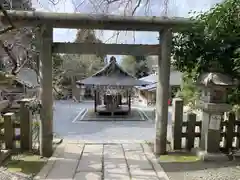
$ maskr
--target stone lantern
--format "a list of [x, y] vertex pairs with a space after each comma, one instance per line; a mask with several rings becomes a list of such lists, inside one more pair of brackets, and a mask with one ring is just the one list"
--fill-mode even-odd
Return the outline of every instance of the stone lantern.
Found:
[[201, 132], [200, 149], [199, 154], [202, 158], [206, 160], [210, 158], [217, 157], [219, 158], [220, 150], [219, 146], [221, 138], [220, 134], [221, 132], [221, 123], [224, 112], [228, 112], [232, 109], [231, 105], [227, 104], [227, 89], [234, 87], [238, 84], [231, 77], [221, 73], [207, 72], [209, 73], [204, 73], [200, 75], [199, 79], [197, 80], [197, 84], [201, 91], [200, 98], [196, 106], [202, 110], [202, 125]]

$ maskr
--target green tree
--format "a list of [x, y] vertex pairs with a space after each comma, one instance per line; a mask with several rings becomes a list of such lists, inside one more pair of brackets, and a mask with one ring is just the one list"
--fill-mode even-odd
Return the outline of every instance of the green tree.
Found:
[[134, 57], [132, 56], [124, 56], [122, 60], [121, 61], [120, 65], [125, 71], [134, 76], [136, 75], [136, 68], [135, 70], [136, 65], [136, 61]]
[[187, 104], [191, 107], [194, 108], [194, 106], [196, 101], [199, 97], [199, 91], [196, 87], [194, 79], [196, 75], [196, 71], [192, 71], [191, 73], [185, 72], [182, 77], [183, 79], [183, 83], [181, 85], [181, 89], [177, 94], [177, 96], [182, 98], [185, 104]]
[[[239, 78], [240, 61], [239, 62], [240, 34], [240, 23], [239, 19], [240, 11], [240, 0], [226, 0], [222, 3], [218, 4], [207, 12], [198, 15], [191, 18], [196, 21], [196, 24], [191, 27], [180, 32], [174, 35], [173, 44], [173, 56], [174, 60], [173, 64], [176, 68], [182, 72], [186, 72], [190, 75], [193, 71], [197, 71], [196, 72], [193, 78], [196, 79], [201, 72], [206, 71], [211, 71], [211, 67], [212, 68], [217, 66], [218, 71], [228, 74], [236, 78]], [[232, 99], [239, 99], [240, 94], [238, 92], [231, 94]]]
[[121, 64], [121, 65], [125, 71], [126, 70], [129, 73], [138, 78], [140, 78], [149, 75], [149, 71], [150, 71], [148, 66], [147, 59], [145, 56], [126, 56], [122, 59]]
[[[93, 74], [104, 66], [104, 59], [105, 55], [97, 55], [93, 54], [93, 55], [80, 54], [72, 55], [74, 54], [70, 54], [68, 55], [64, 55], [63, 69], [65, 70], [65, 75], [68, 77], [73, 77], [73, 76], [78, 79], [82, 79], [92, 75]], [[92, 43], [101, 43], [101, 42], [95, 35], [94, 30], [83, 29], [77, 31], [75, 42], [80, 43], [85, 43], [83, 42]]]
[[149, 75], [149, 70], [146, 56], [136, 56], [134, 57], [136, 61], [136, 72], [135, 76], [138, 78], [139, 78]]
[[[73, 92], [76, 87], [76, 84], [75, 84], [77, 80], [80, 80], [90, 76], [99, 70], [104, 66], [104, 59], [105, 55], [99, 55], [91, 54], [93, 55], [81, 54], [66, 54], [68, 55], [63, 55], [62, 70], [61, 78], [59, 78], [59, 83], [64, 87], [69, 90], [71, 89]], [[101, 42], [95, 35], [94, 31], [93, 30], [89, 30], [81, 29], [83, 30], [78, 30], [76, 37], [75, 42], [80, 43], [86, 42], [89, 43], [101, 43]]]

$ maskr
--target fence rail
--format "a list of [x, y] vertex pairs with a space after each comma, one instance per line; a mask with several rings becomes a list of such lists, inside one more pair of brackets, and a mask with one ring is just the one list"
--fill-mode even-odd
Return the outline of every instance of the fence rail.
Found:
[[0, 121], [0, 139], [1, 145], [0, 149], [2, 150], [17, 151], [29, 151], [38, 150], [39, 138], [39, 117], [38, 119], [39, 114], [34, 113], [27, 107], [25, 106], [28, 101], [24, 100], [26, 101], [20, 101], [20, 107], [19, 111], [14, 110], [14, 112], [8, 112], [4, 114], [3, 113], [3, 117]]
[[[174, 150], [178, 150], [183, 149], [190, 150], [195, 147], [199, 147], [200, 146], [200, 142], [202, 129], [202, 119], [197, 119], [197, 114], [192, 112], [188, 113], [187, 114], [187, 118], [183, 120], [183, 104], [182, 100], [178, 99], [174, 100], [173, 109], [172, 119], [173, 125], [173, 148]], [[219, 143], [219, 147], [222, 151], [226, 152], [230, 149], [240, 149], [240, 120], [236, 119], [235, 114], [236, 113], [230, 112], [229, 113], [225, 113], [222, 118], [221, 125], [221, 133], [220, 131], [221, 136], [221, 140]]]

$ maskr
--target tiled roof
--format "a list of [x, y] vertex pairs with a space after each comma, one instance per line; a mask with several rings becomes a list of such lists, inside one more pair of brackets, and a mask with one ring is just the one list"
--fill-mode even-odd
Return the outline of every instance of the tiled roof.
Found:
[[140, 86], [148, 84], [148, 82], [141, 80], [138, 79], [134, 77], [125, 71], [119, 66], [115, 60], [113, 61], [112, 61], [101, 70], [90, 77], [87, 78], [81, 81], [77, 81], [78, 84], [91, 85], [102, 85], [107, 86], [105, 85], [114, 86]]
[[28, 87], [34, 87], [32, 88], [39, 86], [39, 84], [37, 80], [37, 76], [36, 72], [32, 69], [28, 68], [22, 68], [16, 76], [16, 81], [17, 81], [22, 84], [26, 85]]
[[[181, 85], [182, 77], [182, 73], [178, 71], [171, 71], [170, 76], [170, 85], [172, 86], [177, 85]], [[156, 83], [157, 81], [157, 74], [152, 74], [150, 75], [139, 79], [141, 80], [153, 83]]]
[[143, 90], [149, 90], [150, 91], [152, 89], [156, 89], [157, 85], [157, 83], [152, 83], [152, 84], [145, 86], [141, 86], [137, 87], [138, 89]]

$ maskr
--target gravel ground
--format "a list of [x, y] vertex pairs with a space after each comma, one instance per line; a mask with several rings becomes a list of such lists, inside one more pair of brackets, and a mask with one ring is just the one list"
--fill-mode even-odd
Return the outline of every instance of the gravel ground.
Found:
[[219, 163], [215, 162], [216, 163], [210, 162], [202, 162], [182, 163], [175, 163], [171, 162], [165, 163], [166, 162], [160, 163], [163, 168], [168, 175], [170, 179], [171, 180], [240, 180], [240, 161], [233, 161], [231, 162], [223, 162]]
[[[229, 161], [209, 162], [198, 161], [190, 162], [178, 162], [168, 161], [160, 162], [160, 164], [164, 170], [167, 174], [170, 180], [240, 180], [240, 159], [239, 157], [233, 161]], [[153, 145], [151, 142], [150, 146], [153, 150]]]
[[32, 178], [24, 174], [20, 173], [13, 173], [8, 171], [4, 168], [0, 168], [0, 180], [31, 180]]

